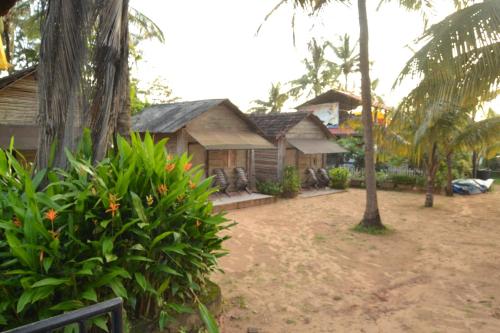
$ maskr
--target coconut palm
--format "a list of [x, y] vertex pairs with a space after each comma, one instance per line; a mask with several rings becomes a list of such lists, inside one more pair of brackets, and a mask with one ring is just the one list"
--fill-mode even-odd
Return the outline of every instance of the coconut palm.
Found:
[[354, 73], [359, 71], [359, 55], [357, 51], [357, 47], [358, 41], [351, 46], [350, 37], [348, 34], [343, 34], [345, 35], [339, 37], [339, 46], [331, 46], [335, 54], [340, 61], [339, 67], [341, 71], [344, 76], [344, 88], [347, 92], [348, 88], [348, 78], [350, 74]]
[[325, 54], [327, 49], [331, 47], [331, 43], [326, 41], [320, 44], [314, 37], [308, 44], [308, 49], [310, 53], [310, 57], [303, 60], [303, 63], [306, 68], [306, 73], [301, 77], [290, 82], [292, 87], [289, 92], [291, 96], [296, 97], [304, 95], [308, 97], [312, 95], [315, 97], [322, 93], [326, 89], [332, 87], [337, 81], [339, 74], [340, 74], [338, 66], [333, 62], [327, 59]]
[[289, 96], [288, 94], [281, 91], [281, 83], [277, 83], [271, 85], [269, 92], [268, 100], [254, 100], [253, 103], [258, 105], [250, 109], [250, 112], [259, 113], [280, 113], [286, 101], [288, 100]]

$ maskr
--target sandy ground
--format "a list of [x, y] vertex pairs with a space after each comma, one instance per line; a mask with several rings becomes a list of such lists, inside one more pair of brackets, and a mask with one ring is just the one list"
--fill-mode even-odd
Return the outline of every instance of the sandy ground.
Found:
[[294, 332], [500, 332], [500, 191], [476, 196], [448, 198], [438, 195], [434, 209], [423, 208], [424, 194], [378, 192], [383, 221], [395, 230], [390, 235], [378, 236], [355, 233], [351, 229], [361, 218], [364, 205], [364, 191], [351, 189], [347, 192], [319, 197], [303, 199], [283, 200], [275, 204], [232, 211], [227, 216], [240, 223], [230, 231], [232, 238], [225, 245], [232, 253], [220, 260], [225, 273], [213, 277], [221, 285], [225, 301], [225, 312], [222, 319], [224, 333], [247, 332], [249, 328], [257, 328], [259, 333]]

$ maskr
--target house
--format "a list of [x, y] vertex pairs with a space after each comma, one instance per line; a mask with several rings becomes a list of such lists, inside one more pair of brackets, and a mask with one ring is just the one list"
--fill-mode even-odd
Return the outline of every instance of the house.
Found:
[[[360, 120], [360, 113], [353, 111], [363, 103], [361, 97], [348, 92], [332, 89], [296, 107], [297, 111], [302, 112], [312, 112], [322, 120], [332, 134], [339, 138], [350, 136], [360, 136], [362, 135], [349, 124], [349, 120]], [[390, 109], [381, 103], [374, 101], [371, 106], [377, 111]], [[379, 111], [377, 114], [380, 115]]]
[[248, 117], [227, 99], [211, 99], [205, 100], [155, 105], [146, 108], [140, 113], [132, 116], [132, 130], [141, 133], [150, 132], [157, 140], [168, 138], [167, 147], [168, 151], [179, 154], [186, 153], [192, 155], [192, 165], [202, 165], [206, 176], [212, 175], [214, 169], [221, 168], [225, 170], [231, 184], [234, 184], [236, 167], [244, 167], [251, 183], [255, 180], [253, 151], [257, 149], [262, 150], [275, 150], [275, 147], [264, 138], [263, 134]]
[[292, 112], [288, 113], [280, 113], [260, 115], [256, 114], [250, 115], [250, 119], [262, 130], [268, 140], [272, 142], [277, 148], [277, 150], [255, 150], [255, 172], [258, 180], [263, 181], [278, 181], [282, 179], [284, 167], [289, 165], [297, 167], [300, 176], [304, 180], [305, 172], [309, 168], [317, 169], [326, 167], [326, 160], [327, 154], [338, 154], [347, 152], [346, 150], [333, 141], [334, 137], [320, 119], [311, 112]]
[[0, 148], [9, 148], [11, 137], [14, 137], [14, 147], [24, 155], [27, 160], [33, 160], [35, 155], [38, 143], [38, 127], [37, 123], [38, 113], [38, 91], [36, 79], [36, 67], [32, 67], [27, 69], [19, 71], [6, 77], [0, 78]]

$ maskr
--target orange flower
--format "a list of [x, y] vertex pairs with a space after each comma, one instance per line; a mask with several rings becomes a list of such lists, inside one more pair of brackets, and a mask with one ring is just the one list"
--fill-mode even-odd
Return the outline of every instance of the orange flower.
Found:
[[19, 228], [22, 226], [22, 223], [17, 216], [15, 218], [14, 216], [13, 223], [14, 225]]
[[173, 155], [172, 154], [168, 154], [167, 157], [167, 161], [169, 161], [173, 159]]
[[201, 222], [198, 220], [196, 220], [196, 226], [198, 229], [201, 225]]
[[192, 163], [187, 163], [186, 165], [185, 163], [184, 169], [185, 171], [189, 171], [191, 169], [192, 165]]
[[154, 202], [154, 199], [152, 195], [147, 195], [146, 198], [147, 204], [148, 206], [152, 206]]
[[45, 214], [45, 218], [47, 219], [53, 224], [57, 216], [57, 214], [55, 210], [51, 208]]
[[44, 258], [44, 252], [45, 251], [41, 250], [39, 256], [39, 261], [42, 262]]
[[164, 195], [168, 190], [167, 186], [164, 184], [160, 184], [158, 187], [158, 191], [160, 195]]
[[106, 211], [107, 212], [111, 212], [112, 216], [113, 218], [121, 205], [115, 202], [111, 202], [110, 200], [109, 207]]
[[172, 172], [175, 168], [176, 167], [174, 163], [167, 163], [165, 166], [165, 170], [168, 172]]
[[193, 191], [196, 187], [196, 184], [190, 180], [189, 182], [189, 186]]

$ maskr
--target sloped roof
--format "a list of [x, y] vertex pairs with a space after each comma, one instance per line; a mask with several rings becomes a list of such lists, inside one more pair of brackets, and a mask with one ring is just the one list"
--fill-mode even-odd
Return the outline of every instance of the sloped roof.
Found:
[[249, 114], [250, 118], [264, 134], [269, 140], [275, 140], [285, 135], [292, 128], [304, 119], [309, 118], [316, 123], [327, 136], [331, 137], [331, 134], [326, 127], [314, 114], [307, 112], [287, 112], [283, 113], [263, 114]]
[[28, 68], [27, 68], [13, 73], [7, 76], [0, 78], [0, 89], [2, 89], [21, 79], [34, 73], [37, 71], [37, 66], [33, 66]]
[[222, 105], [226, 106], [233, 110], [246, 121], [250, 123], [239, 109], [227, 99], [210, 99], [206, 100], [179, 102], [174, 103], [153, 105], [146, 108], [140, 113], [132, 116], [132, 130], [140, 132], [144, 132], [148, 131], [152, 133], [173, 133], [180, 129], [192, 120], [211, 109], [217, 106]]
[[[302, 108], [307, 106], [331, 103], [339, 103], [339, 109], [348, 111], [356, 108], [362, 104], [362, 98], [359, 96], [349, 92], [337, 90], [332, 89], [296, 107], [296, 109]], [[372, 107], [376, 108], [381, 109], [389, 110], [390, 108], [383, 104], [376, 101], [372, 101]]]

